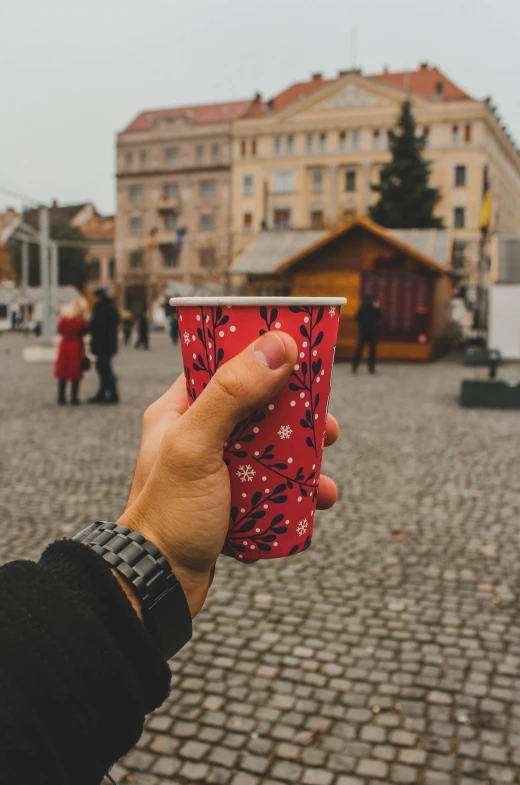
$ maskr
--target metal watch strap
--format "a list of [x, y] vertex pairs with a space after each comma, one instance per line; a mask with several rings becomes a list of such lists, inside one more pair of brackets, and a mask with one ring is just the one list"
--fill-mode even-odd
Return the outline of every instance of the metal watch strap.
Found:
[[166, 559], [154, 545], [137, 532], [112, 522], [98, 521], [77, 534], [73, 539], [88, 546], [114, 569], [118, 571], [132, 587], [140, 600], [145, 625], [159, 645], [166, 659], [171, 659], [192, 637], [192, 623], [190, 610], [182, 588]]

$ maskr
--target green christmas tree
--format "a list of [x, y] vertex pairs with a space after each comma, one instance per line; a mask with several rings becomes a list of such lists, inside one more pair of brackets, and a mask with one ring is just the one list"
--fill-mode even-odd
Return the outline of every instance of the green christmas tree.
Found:
[[392, 154], [392, 160], [381, 168], [380, 184], [371, 186], [379, 195], [379, 201], [370, 208], [370, 216], [376, 223], [389, 228], [443, 228], [443, 220], [434, 215], [434, 210], [441, 197], [440, 190], [429, 185], [431, 164], [423, 158], [427, 137], [417, 135], [415, 121], [409, 101], [405, 101], [402, 106], [397, 131], [389, 131], [389, 148]]

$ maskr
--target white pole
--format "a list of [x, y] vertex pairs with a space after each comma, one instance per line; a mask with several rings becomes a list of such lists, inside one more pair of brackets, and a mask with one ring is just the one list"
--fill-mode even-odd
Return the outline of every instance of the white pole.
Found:
[[47, 207], [41, 206], [39, 213], [40, 243], [40, 276], [43, 298], [42, 307], [43, 313], [42, 338], [45, 345], [51, 345], [50, 282], [49, 257], [49, 216]]
[[59, 248], [57, 242], [51, 240], [50, 248], [51, 250], [50, 263], [51, 305], [51, 311], [54, 322], [55, 324], [59, 315], [58, 310], [58, 296], [59, 274]]
[[23, 317], [23, 323], [24, 325], [29, 322], [28, 313], [28, 297], [29, 275], [29, 244], [27, 240], [23, 240], [21, 245], [22, 279], [22, 297], [24, 301], [22, 309]]

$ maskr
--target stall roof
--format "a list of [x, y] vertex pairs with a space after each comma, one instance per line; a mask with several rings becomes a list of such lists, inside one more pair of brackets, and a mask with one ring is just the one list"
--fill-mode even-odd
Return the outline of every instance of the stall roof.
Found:
[[[26, 292], [19, 287], [0, 287], [0, 303], [8, 305], [22, 300], [34, 303], [41, 301], [43, 298], [43, 292], [42, 287], [27, 287]], [[57, 301], [59, 305], [67, 304], [73, 300], [81, 297], [79, 290], [73, 286], [69, 285], [62, 285], [57, 288]]]
[[329, 234], [325, 231], [289, 231], [278, 230], [274, 231], [263, 231], [234, 263], [231, 268], [232, 274], [264, 275], [272, 273], [291, 256], [305, 250]]
[[399, 249], [414, 256], [437, 272], [451, 272], [452, 232], [446, 229], [406, 230], [390, 230], [379, 226], [366, 217], [358, 218], [334, 231], [282, 231], [262, 232], [258, 237], [237, 259], [230, 270], [232, 274], [261, 275], [272, 274], [286, 269], [311, 252], [353, 229], [360, 226], [394, 245]]

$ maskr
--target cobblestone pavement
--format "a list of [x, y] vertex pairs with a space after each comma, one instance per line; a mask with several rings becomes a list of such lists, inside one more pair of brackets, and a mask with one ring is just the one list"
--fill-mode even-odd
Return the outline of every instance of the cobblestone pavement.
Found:
[[[341, 444], [327, 456], [326, 469], [340, 482], [341, 499], [333, 512], [320, 515], [312, 549], [299, 557], [247, 568], [226, 558], [221, 561], [208, 604], [196, 621], [194, 641], [172, 662], [172, 698], [150, 719], [137, 748], [112, 770], [115, 781], [146, 785], [173, 783], [360, 785], [371, 783], [469, 785], [520, 782], [520, 625], [518, 616], [520, 503], [520, 416], [514, 412], [472, 412], [459, 409], [456, 398], [464, 370], [453, 361], [428, 366], [385, 365], [374, 379], [363, 369], [355, 379], [344, 364], [336, 367], [332, 406], [343, 428]], [[163, 336], [154, 336], [149, 354], [125, 350], [117, 361], [123, 400], [121, 408], [56, 408], [50, 366], [22, 364], [20, 354], [23, 338], [0, 337], [0, 556], [33, 555], [52, 537], [72, 533], [96, 517], [115, 517], [123, 505], [138, 445], [141, 412], [180, 369], [179, 357]], [[92, 393], [95, 379], [91, 373], [82, 394]]]

